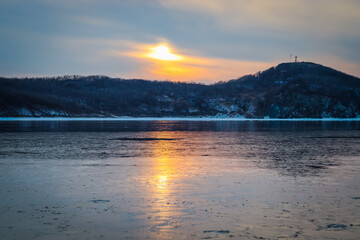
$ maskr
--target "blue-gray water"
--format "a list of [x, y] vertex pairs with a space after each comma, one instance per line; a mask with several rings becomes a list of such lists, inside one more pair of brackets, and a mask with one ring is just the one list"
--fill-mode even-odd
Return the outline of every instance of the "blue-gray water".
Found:
[[203, 121], [1, 121], [0, 129], [0, 239], [200, 239], [204, 238], [221, 239], [293, 238], [306, 239], [357, 239], [360, 235], [360, 122], [323, 121]]

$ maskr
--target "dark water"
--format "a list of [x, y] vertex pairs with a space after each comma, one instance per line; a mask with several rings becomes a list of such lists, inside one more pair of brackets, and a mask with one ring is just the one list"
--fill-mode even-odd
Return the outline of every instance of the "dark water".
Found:
[[298, 121], [294, 122], [284, 121], [106, 121], [2, 121], [0, 125], [0, 192], [2, 199], [0, 206], [0, 239], [118, 239], [200, 239], [204, 238], [225, 239], [273, 239], [286, 238], [313, 239], [357, 239], [360, 235], [360, 121]]
[[0, 132], [140, 132], [163, 131], [202, 131], [217, 132], [262, 131], [311, 131], [316, 130], [347, 131], [360, 130], [360, 121], [287, 121], [282, 121], [0, 121]]

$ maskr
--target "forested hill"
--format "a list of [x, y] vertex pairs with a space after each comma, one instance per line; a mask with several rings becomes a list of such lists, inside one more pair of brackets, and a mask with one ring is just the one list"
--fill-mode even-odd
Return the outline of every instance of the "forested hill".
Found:
[[122, 116], [145, 117], [172, 117], [207, 116], [261, 118], [265, 117], [276, 118], [326, 118], [330, 117], [345, 118], [351, 118], [360, 117], [360, 79], [321, 65], [307, 62], [284, 63], [254, 75], [250, 75], [237, 79], [210, 85], [156, 81], [115, 79], [103, 76], [70, 76], [47, 78], [0, 78], [0, 117], [7, 117], [101, 117]]

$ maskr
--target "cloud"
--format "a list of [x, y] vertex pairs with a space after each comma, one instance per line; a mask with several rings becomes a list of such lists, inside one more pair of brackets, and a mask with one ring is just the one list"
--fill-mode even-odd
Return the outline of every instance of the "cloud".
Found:
[[[230, 59], [218, 57], [203, 56], [198, 50], [179, 48], [165, 39], [161, 38], [154, 38], [152, 43], [137, 42], [132, 40], [100, 38], [62, 38], [57, 40], [60, 48], [72, 54], [72, 61], [78, 61], [73, 65], [84, 66], [88, 69], [92, 69], [90, 74], [100, 74], [124, 78], [139, 78], [157, 80], [164, 80], [193, 82], [212, 83], [220, 81], [225, 81], [261, 71], [265, 70], [280, 63], [279, 61], [250, 61], [246, 59]], [[360, 71], [357, 64], [334, 55], [315, 54], [307, 56], [300, 56], [300, 61], [306, 61], [317, 62], [360, 77]], [[177, 61], [165, 61], [147, 57], [153, 48], [160, 45], [166, 45], [171, 49], [171, 53], [181, 56], [181, 60]], [[284, 61], [288, 61], [287, 57]]]
[[92, 17], [86, 16], [70, 16], [69, 19], [82, 24], [99, 27], [112, 27], [117, 26], [120, 24], [106, 19]]
[[[19, 0], [2, 0], [0, 4], [1, 19], [0, 24], [0, 62], [2, 66], [0, 73], [14, 73], [69, 74], [99, 74], [127, 78], [166, 79], [181, 81], [215, 82], [221, 80], [226, 80], [265, 69], [283, 61], [287, 61], [290, 53], [299, 55], [300, 60], [317, 62], [359, 76], [360, 48], [360, 33], [357, 29], [360, 24], [360, 0], [354, 0], [232, 0], [162, 0], [152, 1], [80, 0], [76, 1], [38, 0], [31, 1]], [[174, 53], [185, 57], [185, 61], [173, 61], [171, 64], [139, 56], [153, 46], [160, 43], [168, 45]]]
[[240, 29], [252, 29], [256, 28], [260, 31], [270, 29], [282, 32], [286, 32], [294, 34], [304, 34], [315, 35], [325, 37], [344, 34], [359, 36], [360, 32], [356, 30], [360, 24], [360, 1], [352, 0], [290, 0], [251, 0], [253, 1], [241, 0], [234, 1], [232, 0], [199, 0], [195, 1], [189, 0], [158, 0], [161, 5], [167, 8], [194, 12], [208, 15], [214, 18], [219, 27], [227, 30], [236, 32]]
[[[220, 58], [205, 57], [191, 54], [191, 52], [197, 53], [189, 49], [179, 49], [164, 41], [156, 44], [132, 43], [127, 43], [129, 48], [130, 45], [133, 50], [125, 51], [107, 50], [103, 52], [103, 55], [120, 58], [129, 57], [137, 59], [139, 67], [138, 74], [146, 78], [163, 80], [184, 81], [190, 81], [208, 83], [217, 82], [221, 80], [227, 80], [236, 78], [244, 75], [251, 74], [263, 69], [270, 67], [275, 64], [272, 62], [263, 62], [240, 60], [235, 60]], [[149, 57], [151, 54], [151, 49], [157, 48], [157, 46], [165, 46], [166, 45], [171, 49], [171, 53], [175, 54], [180, 57], [178, 61], [168, 61]]]

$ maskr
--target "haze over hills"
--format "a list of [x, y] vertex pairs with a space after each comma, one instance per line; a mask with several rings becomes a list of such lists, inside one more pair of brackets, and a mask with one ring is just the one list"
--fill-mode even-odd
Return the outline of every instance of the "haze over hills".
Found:
[[351, 118], [360, 117], [360, 79], [318, 64], [307, 62], [284, 63], [253, 75], [248, 75], [237, 79], [210, 85], [187, 83], [156, 81], [115, 79], [104, 76], [73, 76], [42, 78], [0, 78], [0, 117], [104, 117], [121, 116], [144, 117], [198, 117], [213, 116], [220, 117], [273, 118]]

